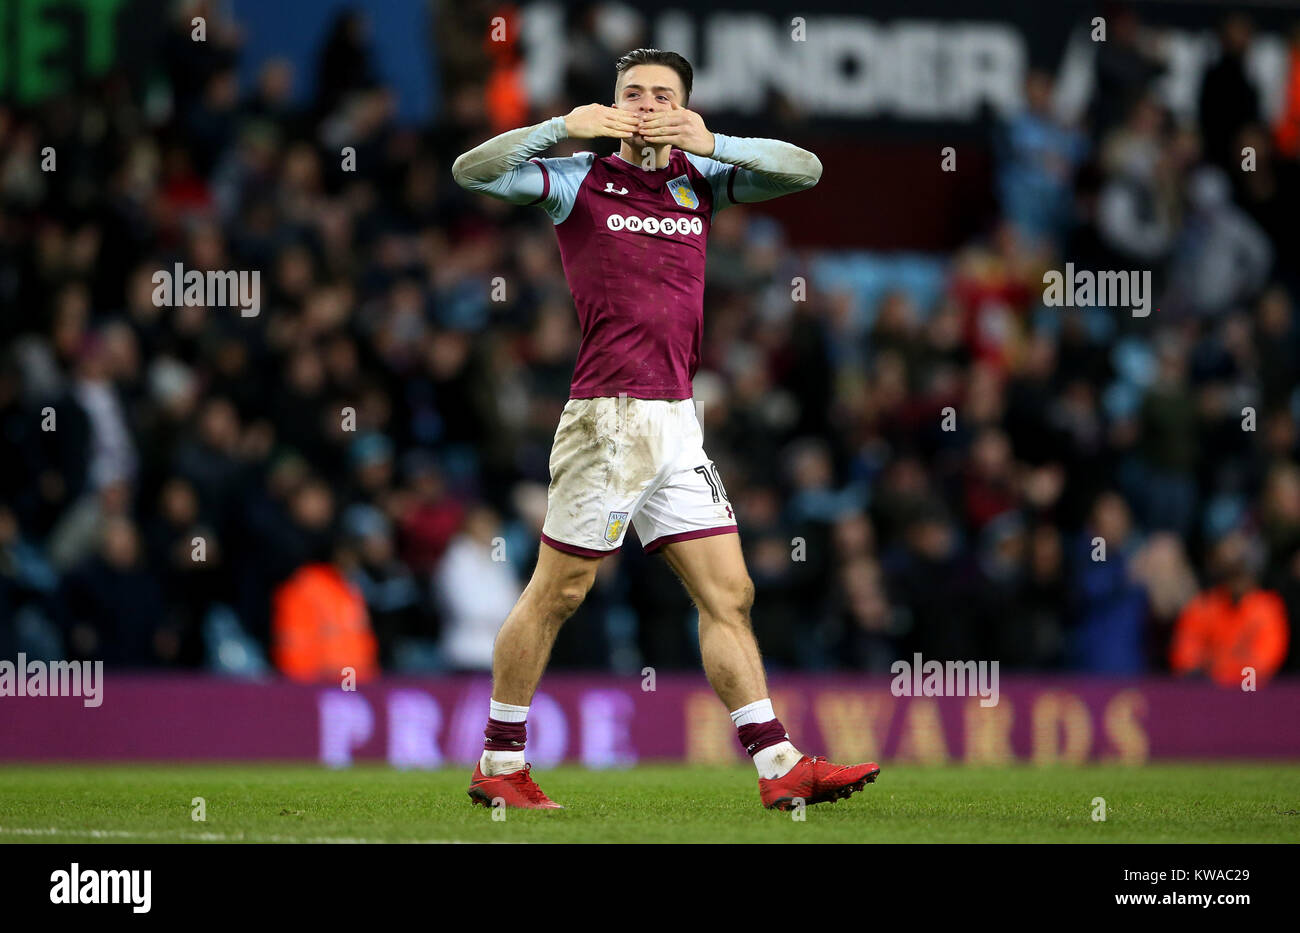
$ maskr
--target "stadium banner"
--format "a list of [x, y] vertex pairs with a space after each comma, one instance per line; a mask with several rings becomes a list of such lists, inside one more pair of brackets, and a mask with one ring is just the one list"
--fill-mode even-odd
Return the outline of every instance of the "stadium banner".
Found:
[[[1300, 716], [1277, 713], [1300, 708], [1300, 681], [1277, 681], [1253, 693], [1165, 679], [1110, 680], [1093, 678], [1006, 677], [982, 696], [903, 696], [897, 679], [843, 675], [773, 677], [770, 692], [782, 720], [801, 748], [839, 760], [988, 764], [1015, 762], [1044, 765], [1110, 761], [1138, 764], [1161, 759], [1300, 758]], [[106, 761], [259, 760], [316, 761], [337, 768], [364, 761], [384, 761], [400, 769], [469, 764], [479, 756], [490, 691], [490, 679], [478, 676], [387, 680], [348, 691], [337, 687], [247, 682], [179, 675], [109, 675], [103, 680], [100, 705], [88, 707], [81, 696], [0, 696], [0, 761]], [[647, 759], [721, 765], [744, 760], [731, 721], [701, 675], [644, 676], [555, 675], [545, 679], [529, 714], [529, 759], [540, 766], [565, 761], [596, 768], [625, 767]]]
[[[682, 52], [695, 67], [691, 105], [716, 133], [789, 139], [817, 153], [824, 167], [823, 185], [836, 185], [849, 196], [775, 199], [746, 209], [779, 220], [794, 248], [931, 252], [954, 252], [986, 232], [998, 215], [992, 134], [1000, 122], [1022, 111], [1026, 78], [1035, 69], [1053, 78], [1053, 111], [1068, 122], [1085, 121], [1096, 100], [1096, 58], [1105, 41], [1119, 41], [1120, 24], [1097, 22], [1114, 8], [1096, 0], [872, 0], [810, 0], [793, 7], [782, 0], [723, 0], [629, 8], [570, 0], [524, 0], [519, 4], [524, 81], [532, 102], [542, 108], [607, 99], [612, 89], [611, 50], [642, 43]], [[1152, 88], [1177, 121], [1194, 119], [1203, 77], [1219, 56], [1218, 25], [1228, 10], [1247, 12], [1257, 27], [1245, 61], [1268, 119], [1283, 108], [1288, 73], [1289, 35], [1295, 15], [1289, 5], [1265, 2], [1219, 3], [1196, 0], [1132, 3], [1141, 23], [1142, 46], [1155, 50], [1166, 68]], [[603, 42], [598, 58], [587, 44], [568, 41], [570, 26], [589, 21]], [[960, 170], [941, 170], [947, 147], [952, 147]]]
[[161, 65], [161, 52], [171, 8], [167, 0], [29, 0], [18, 2], [0, 2], [0, 100], [28, 106], [99, 79], [112, 69], [121, 69], [139, 80], [147, 77], [151, 69]]
[[[1057, 112], [1074, 117], [1083, 113], [1093, 93], [1094, 58], [1101, 42], [1110, 41], [1107, 4], [1090, 0], [991, 0], [974, 6], [966, 0], [814, 0], [792, 7], [783, 0], [715, 0], [707, 4], [665, 4], [640, 10], [645, 32], [637, 32], [626, 11], [615, 8], [596, 20], [609, 45], [640, 40], [684, 54], [696, 69], [692, 106], [709, 115], [751, 118], [770, 125], [774, 101], [790, 101], [809, 119], [924, 126], [950, 135], [1021, 110], [1025, 76], [1030, 68], [1044, 70], [1056, 78]], [[1168, 66], [1154, 88], [1177, 117], [1193, 116], [1202, 76], [1218, 57], [1217, 25], [1228, 11], [1247, 12], [1257, 27], [1246, 65], [1260, 89], [1266, 113], [1276, 116], [1284, 100], [1289, 35], [1295, 10], [1273, 2], [1214, 3], [1201, 0], [1164, 0], [1130, 4]], [[526, 0], [521, 4], [526, 82], [535, 100], [547, 100], [561, 89], [570, 60], [564, 23], [590, 6], [580, 0]]]

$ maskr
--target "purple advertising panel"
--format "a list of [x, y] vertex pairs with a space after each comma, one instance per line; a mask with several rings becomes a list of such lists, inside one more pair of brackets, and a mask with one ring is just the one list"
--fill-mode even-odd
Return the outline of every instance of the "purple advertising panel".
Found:
[[[1014, 761], [1039, 764], [1117, 761], [1138, 764], [1155, 759], [1300, 758], [1300, 681], [1277, 681], [1254, 692], [1160, 679], [1125, 680], [1007, 677], [991, 691], [964, 696], [897, 695], [892, 679], [831, 675], [773, 677], [770, 694], [785, 725], [800, 748], [836, 759], [978, 764]], [[202, 676], [107, 676], [96, 706], [77, 696], [0, 696], [0, 761], [167, 760], [311, 760], [342, 768], [355, 761], [385, 761], [398, 768], [425, 768], [471, 763], [479, 754], [490, 689], [487, 677], [391, 679], [357, 688], [243, 682]], [[744, 759], [728, 715], [701, 676], [547, 676], [530, 709], [528, 758], [539, 765], [568, 761], [594, 767], [623, 767], [648, 759], [720, 764]]]

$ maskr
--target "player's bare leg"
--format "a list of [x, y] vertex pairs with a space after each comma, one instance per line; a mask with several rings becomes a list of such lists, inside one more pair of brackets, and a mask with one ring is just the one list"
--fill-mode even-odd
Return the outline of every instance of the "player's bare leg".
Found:
[[737, 726], [741, 743], [752, 757], [760, 775], [760, 795], [765, 806], [788, 810], [797, 799], [809, 804], [845, 798], [874, 780], [880, 769], [874, 762], [844, 767], [801, 755], [791, 742], [768, 697], [765, 674], [750, 618], [755, 589], [746, 569], [738, 534], [728, 533], [664, 544], [662, 554], [682, 581], [698, 609], [701, 655], [708, 679]]
[[665, 544], [661, 552], [683, 583], [699, 612], [699, 638], [704, 670], [712, 687], [730, 711], [767, 698], [766, 679], [758, 646], [752, 630], [750, 612], [754, 596], [754, 586], [747, 572], [737, 533], [729, 533]]
[[556, 807], [533, 782], [525, 758], [527, 708], [537, 688], [561, 626], [583, 602], [593, 582], [600, 559], [568, 554], [541, 542], [537, 564], [530, 581], [498, 633], [494, 646], [492, 695], [484, 750], [468, 791], [473, 802], [488, 805], [499, 798], [509, 806], [543, 809]]
[[568, 554], [541, 542], [537, 564], [530, 581], [499, 631], [494, 645], [493, 666], [493, 699], [503, 703], [525, 706], [530, 702], [542, 676], [555, 640], [562, 625], [583, 602], [593, 583], [601, 559]]

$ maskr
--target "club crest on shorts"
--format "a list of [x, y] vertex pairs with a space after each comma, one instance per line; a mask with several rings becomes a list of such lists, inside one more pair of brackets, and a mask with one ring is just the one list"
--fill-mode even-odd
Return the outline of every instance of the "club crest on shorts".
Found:
[[667, 184], [670, 193], [677, 204], [688, 209], [695, 209], [699, 207], [699, 201], [687, 175], [683, 174], [671, 180]]
[[616, 543], [622, 532], [629, 513], [627, 512], [611, 512], [608, 519], [605, 534], [605, 539], [610, 543]]

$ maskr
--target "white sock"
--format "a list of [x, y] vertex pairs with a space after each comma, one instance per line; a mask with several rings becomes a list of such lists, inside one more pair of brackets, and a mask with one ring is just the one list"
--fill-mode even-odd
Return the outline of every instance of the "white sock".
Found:
[[518, 706], [499, 702], [492, 699], [489, 706], [489, 717], [500, 722], [517, 723], [526, 721], [529, 706]]
[[[505, 774], [523, 769], [525, 765], [525, 751], [521, 748], [516, 750], [484, 750], [481, 755], [479, 767], [484, 776], [491, 776]], [[494, 700], [490, 700], [489, 717], [500, 722], [518, 723], [526, 721], [529, 707], [500, 703]]]
[[[768, 779], [779, 778], [789, 772], [803, 756], [792, 743], [787, 740], [757, 751], [752, 758], [760, 777]], [[770, 698], [764, 698], [731, 712], [731, 718], [737, 727], [750, 724], [758, 724], [776, 719]]]
[[481, 771], [484, 776], [493, 776], [506, 774], [523, 769], [525, 765], [525, 753], [521, 751], [511, 751], [489, 750], [485, 749], [482, 753], [479, 765]]
[[753, 755], [753, 761], [761, 778], [771, 779], [782, 777], [790, 771], [803, 756], [791, 742], [784, 741], [760, 750]]

